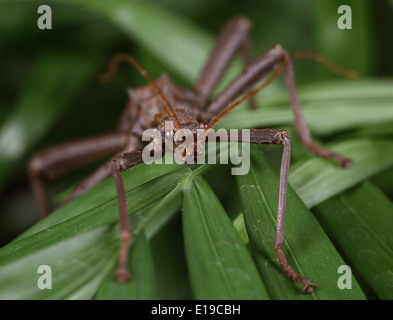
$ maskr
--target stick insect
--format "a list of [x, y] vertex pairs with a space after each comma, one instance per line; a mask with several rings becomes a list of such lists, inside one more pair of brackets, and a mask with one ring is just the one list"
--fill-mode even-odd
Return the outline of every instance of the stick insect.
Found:
[[[246, 17], [238, 16], [231, 20], [222, 28], [204, 67], [192, 90], [177, 86], [164, 74], [156, 80], [152, 79], [145, 69], [131, 56], [124, 54], [117, 54], [110, 63], [107, 73], [103, 74], [102, 80], [109, 81], [114, 78], [119, 62], [127, 62], [134, 66], [148, 82], [148, 85], [128, 90], [129, 99], [120, 121], [117, 133], [87, 139], [50, 148], [35, 155], [29, 163], [28, 172], [33, 192], [41, 212], [46, 216], [51, 212], [50, 202], [44, 184], [44, 179], [53, 179], [76, 167], [100, 158], [115, 156], [82, 181], [69, 195], [65, 202], [69, 201], [88, 190], [110, 176], [114, 179], [118, 197], [120, 228], [120, 246], [116, 276], [120, 282], [127, 282], [131, 276], [127, 268], [128, 246], [131, 237], [124, 186], [121, 172], [142, 163], [142, 151], [145, 145], [140, 139], [145, 129], [162, 127], [163, 121], [172, 120], [175, 125], [174, 130], [188, 129], [193, 131], [202, 128], [207, 131], [215, 126], [226, 114], [246, 100], [250, 100], [250, 106], [254, 105], [253, 97], [275, 79], [280, 73], [284, 73], [286, 85], [297, 131], [304, 146], [317, 156], [336, 159], [341, 167], [347, 167], [351, 161], [344, 156], [326, 149], [313, 142], [308, 128], [303, 118], [296, 89], [292, 60], [305, 57], [313, 58], [328, 65], [333, 71], [351, 77], [355, 72], [343, 69], [321, 55], [309, 52], [300, 52], [291, 56], [279, 45], [275, 45], [252, 60], [250, 35], [251, 23]], [[311, 293], [316, 285], [298, 273], [289, 265], [283, 251], [287, 185], [291, 153], [291, 139], [285, 130], [261, 129], [251, 129], [249, 143], [269, 145], [273, 144], [282, 145], [283, 149], [280, 173], [275, 248], [280, 265], [284, 272], [296, 282], [300, 281], [303, 285], [303, 292]], [[237, 54], [241, 55], [245, 68], [216, 98], [209, 100], [212, 94], [226, 69]], [[265, 78], [263, 83], [254, 89], [252, 87]], [[242, 138], [238, 137], [238, 142], [242, 142]], [[238, 101], [234, 100], [243, 95]]]

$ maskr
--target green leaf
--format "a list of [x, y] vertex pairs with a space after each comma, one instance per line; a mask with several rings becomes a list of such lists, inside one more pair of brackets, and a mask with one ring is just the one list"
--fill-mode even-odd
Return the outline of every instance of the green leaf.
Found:
[[317, 283], [318, 286], [312, 294], [303, 294], [300, 286], [295, 286], [291, 279], [286, 276], [279, 266], [274, 247], [276, 215], [277, 209], [279, 176], [277, 171], [261, 153], [258, 148], [252, 147], [251, 152], [251, 168], [247, 175], [237, 176], [238, 186], [240, 193], [246, 227], [261, 276], [270, 296], [274, 299], [365, 299], [363, 294], [355, 279], [353, 283], [353, 290], [340, 290], [337, 285], [338, 276], [337, 272], [338, 267], [345, 264], [336, 250], [310, 212], [293, 190], [289, 187], [287, 197], [287, 206], [284, 251], [290, 264], [298, 272], [313, 282]]
[[339, 167], [335, 162], [320, 158], [314, 157], [304, 162], [295, 164], [290, 170], [289, 183], [309, 208], [347, 189], [390, 166], [393, 165], [393, 141], [385, 140], [357, 139], [338, 143], [330, 147], [330, 149], [352, 159], [353, 161], [350, 167], [345, 169]]
[[[113, 231], [108, 232], [108, 228], [104, 227], [65, 240], [43, 249], [37, 249], [13, 262], [0, 266], [0, 299], [91, 299], [99, 286], [109, 267], [113, 261], [115, 249], [118, 245], [118, 238]], [[38, 273], [38, 268], [43, 265], [51, 267], [51, 289], [40, 289], [37, 284], [40, 277], [49, 276], [46, 272], [44, 274]], [[43, 282], [48, 284], [48, 280]]]
[[[314, 134], [325, 135], [345, 130], [357, 128], [367, 125], [381, 124], [393, 120], [393, 93], [391, 89], [393, 85], [392, 81], [386, 81], [369, 79], [360, 81], [347, 81], [321, 82], [317, 84], [302, 86], [299, 90], [299, 96], [302, 106], [302, 112], [309, 127]], [[250, 128], [276, 126], [282, 126], [293, 123], [293, 113], [290, 107], [287, 95], [284, 87], [281, 92], [269, 95], [264, 92], [258, 96], [259, 108], [252, 112], [246, 109], [246, 105], [230, 113], [219, 123], [219, 127], [232, 128]]]
[[316, 217], [336, 246], [340, 250], [356, 276], [359, 275], [380, 299], [393, 299], [393, 275], [392, 271], [393, 263], [393, 203], [375, 186], [371, 183], [366, 181], [360, 185], [346, 191], [316, 206], [313, 211]]
[[[54, 244], [60, 241], [114, 222], [118, 221], [117, 197], [112, 178], [108, 180], [56, 211], [43, 221], [32, 228], [15, 241], [0, 249], [0, 260], [3, 265], [23, 256]], [[123, 174], [127, 192], [129, 214], [144, 218], [143, 214], [157, 206], [166, 206], [160, 200], [170, 193], [173, 197], [175, 188], [180, 179], [184, 177], [185, 173], [190, 171], [187, 167], [175, 165], [157, 166], [140, 165], [128, 171]], [[167, 169], [169, 173], [162, 175]], [[155, 175], [161, 179], [151, 177]], [[148, 181], [149, 175], [152, 180]], [[94, 200], [99, 201], [96, 205]], [[153, 219], [153, 221], [161, 222]], [[154, 227], [149, 227], [154, 230]]]
[[187, 259], [193, 291], [196, 299], [267, 299], [268, 295], [262, 285], [256, 268], [246, 248], [233, 228], [231, 223], [222, 206], [206, 182], [200, 177], [195, 177], [194, 182], [184, 186], [183, 223], [183, 229]]
[[362, 127], [356, 130], [355, 130], [348, 134], [348, 138], [357, 138], [362, 137], [377, 138], [389, 136], [393, 136], [393, 121], [390, 121], [386, 122], [374, 125]]
[[[119, 245], [118, 228], [106, 237], [101, 230], [102, 243], [95, 244], [97, 232], [106, 226], [112, 224], [118, 220], [117, 200], [112, 179], [109, 179], [55, 212], [46, 219], [32, 228], [16, 240], [0, 249], [0, 283], [4, 283], [4, 288], [12, 288], [10, 297], [17, 299], [23, 298], [36, 299], [46, 298], [55, 299], [68, 299], [78, 293], [80, 298], [91, 298], [99, 286], [104, 276], [113, 266]], [[187, 167], [175, 165], [155, 166], [141, 165], [124, 173], [130, 215], [133, 216], [132, 224], [135, 228], [133, 234], [137, 237], [145, 229], [150, 238], [180, 207], [179, 197], [181, 186], [176, 187], [178, 183], [186, 174], [192, 172]], [[64, 287], [61, 293], [53, 291], [51, 295], [42, 296], [41, 291], [33, 290], [20, 290], [27, 285], [31, 286], [31, 281], [37, 281], [36, 271], [39, 260], [42, 264], [61, 265], [62, 278], [68, 279], [58, 285]], [[142, 254], [148, 254], [147, 246], [142, 237], [141, 244], [135, 249], [134, 254], [140, 257], [131, 265], [140, 275], [141, 269], [146, 268], [142, 273], [140, 281], [131, 286], [136, 290], [134, 296], [145, 299], [153, 297], [154, 293], [151, 288], [151, 283], [146, 283], [146, 278], [151, 276], [153, 270], [149, 271], [145, 262], [151, 258], [147, 255], [145, 260], [141, 259]], [[89, 266], [84, 263], [76, 263], [76, 261], [91, 261], [93, 266], [88, 274], [84, 269]], [[94, 251], [96, 259], [90, 260], [90, 251]], [[79, 288], [87, 292], [73, 292]], [[69, 279], [76, 277], [75, 283]], [[87, 250], [88, 246], [96, 249]], [[86, 276], [75, 276], [79, 273]], [[79, 245], [73, 249], [74, 243]]]
[[118, 265], [114, 263], [114, 267], [110, 273], [108, 273], [95, 297], [96, 300], [139, 300], [156, 299], [156, 294], [155, 281], [154, 266], [151, 249], [145, 234], [142, 230], [138, 235], [129, 257], [129, 269], [132, 273], [132, 280], [127, 283], [120, 283], [113, 277], [113, 273]]

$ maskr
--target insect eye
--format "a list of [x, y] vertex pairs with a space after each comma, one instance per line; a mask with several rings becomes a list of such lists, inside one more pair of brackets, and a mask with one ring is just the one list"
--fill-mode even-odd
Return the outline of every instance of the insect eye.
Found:
[[206, 129], [208, 126], [206, 123], [202, 122], [201, 123], [200, 121], [199, 126], [201, 129]]

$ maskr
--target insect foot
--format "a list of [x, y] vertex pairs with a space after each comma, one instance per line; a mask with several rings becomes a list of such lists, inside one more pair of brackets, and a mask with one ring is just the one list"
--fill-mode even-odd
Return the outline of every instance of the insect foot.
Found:
[[312, 288], [318, 286], [314, 283], [310, 282], [306, 279], [304, 280], [308, 281], [306, 283], [302, 282], [304, 285], [302, 291], [304, 293], [311, 293], [315, 290]]
[[114, 277], [121, 283], [125, 283], [131, 280], [132, 279], [132, 275], [127, 269], [123, 267], [119, 267], [115, 273], [114, 272]]
[[131, 235], [129, 231], [128, 223], [124, 225], [124, 219], [123, 221], [123, 225], [121, 228], [120, 236], [121, 240], [120, 244], [118, 262], [118, 268], [114, 275], [118, 280], [120, 283], [124, 283], [132, 279], [132, 274], [128, 271], [127, 267], [128, 261], [128, 244], [131, 237]]
[[351, 164], [352, 160], [338, 153], [329, 150], [324, 148], [317, 144], [310, 141], [303, 141], [304, 146], [310, 151], [316, 155], [325, 158], [332, 159], [336, 159], [339, 163], [342, 168], [348, 168]]
[[282, 248], [275, 248], [279, 261], [280, 265], [283, 270], [293, 281], [297, 282], [301, 282], [303, 285], [302, 293], [311, 293], [314, 291], [314, 287], [318, 286], [314, 283], [313, 283], [306, 278], [296, 273], [288, 263], [284, 255]]
[[350, 167], [352, 163], [352, 159], [344, 157], [343, 157], [338, 161], [340, 161], [340, 165], [342, 168], [346, 168]]

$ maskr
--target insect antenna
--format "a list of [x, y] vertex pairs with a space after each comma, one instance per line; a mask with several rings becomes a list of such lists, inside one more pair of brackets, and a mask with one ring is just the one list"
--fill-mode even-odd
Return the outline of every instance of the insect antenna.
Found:
[[311, 51], [298, 51], [290, 55], [291, 59], [294, 60], [302, 59], [306, 58], [315, 60], [329, 68], [332, 71], [338, 75], [347, 78], [351, 80], [356, 80], [360, 78], [360, 74], [357, 72], [353, 70], [348, 69], [341, 66], [324, 55], [317, 52]]
[[139, 72], [149, 83], [159, 95], [163, 101], [166, 107], [168, 112], [173, 120], [177, 129], [181, 130], [181, 125], [172, 107], [159, 88], [149, 74], [135, 58], [127, 54], [121, 53], [115, 55], [109, 63], [107, 72], [102, 73], [98, 77], [99, 83], [107, 83], [113, 80], [117, 72], [118, 65], [122, 62], [126, 62], [134, 66]]
[[[356, 80], [360, 78], [360, 74], [353, 70], [347, 69], [339, 65], [325, 56], [319, 53], [311, 51], [299, 51], [290, 55], [290, 60], [297, 60], [305, 58], [313, 59], [325, 65], [335, 73], [341, 76], [352, 80]], [[279, 67], [259, 86], [245, 95], [234, 103], [225, 109], [214, 118], [209, 124], [206, 129], [206, 131], [212, 128], [226, 115], [235, 108], [258, 93], [266, 87], [281, 74], [289, 62], [286, 58]]]

